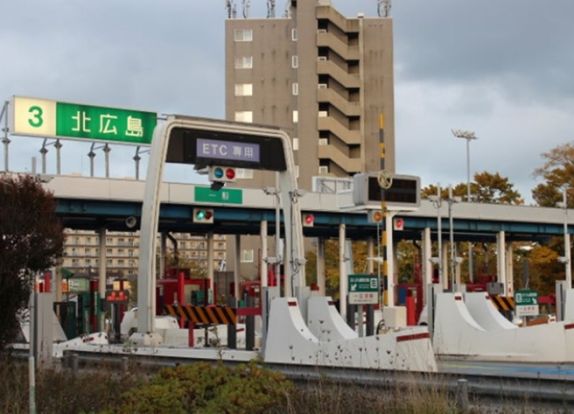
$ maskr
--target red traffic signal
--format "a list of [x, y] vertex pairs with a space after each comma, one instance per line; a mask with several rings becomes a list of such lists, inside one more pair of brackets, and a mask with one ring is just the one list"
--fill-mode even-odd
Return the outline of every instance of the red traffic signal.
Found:
[[315, 218], [313, 214], [309, 213], [304, 213], [302, 216], [302, 221], [303, 227], [313, 227]]

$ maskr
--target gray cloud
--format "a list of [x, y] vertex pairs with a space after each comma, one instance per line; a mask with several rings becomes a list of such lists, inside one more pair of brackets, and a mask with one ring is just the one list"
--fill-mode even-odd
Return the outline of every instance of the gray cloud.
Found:
[[423, 80], [444, 84], [488, 82], [498, 86], [505, 94], [507, 99], [516, 99], [527, 103], [532, 100], [564, 98], [574, 100], [574, 86], [569, 80], [574, 61], [571, 42], [574, 37], [574, 28], [571, 18], [574, 13], [574, 3], [568, 0], [557, 0], [550, 2], [542, 2], [534, 0], [510, 0], [502, 2], [462, 2], [458, 0], [441, 0], [429, 2], [403, 0], [393, 9], [395, 21], [396, 59], [400, 64], [399, 79], [406, 81]]

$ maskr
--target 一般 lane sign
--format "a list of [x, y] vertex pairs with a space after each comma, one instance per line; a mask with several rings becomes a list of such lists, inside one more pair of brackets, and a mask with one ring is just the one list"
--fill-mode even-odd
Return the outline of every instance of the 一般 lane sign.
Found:
[[151, 144], [154, 129], [157, 123], [157, 113], [60, 102], [50, 100], [34, 98], [13, 97], [12, 104], [12, 124], [10, 130], [12, 134], [18, 135], [67, 138], [86, 140], [97, 140], [120, 143], [132, 143], [142, 145], [147, 145]]

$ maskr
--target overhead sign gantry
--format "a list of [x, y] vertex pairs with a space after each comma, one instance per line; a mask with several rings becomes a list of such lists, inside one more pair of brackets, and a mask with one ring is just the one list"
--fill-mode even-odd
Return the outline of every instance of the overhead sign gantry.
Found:
[[[131, 338], [138, 343], [152, 345], [160, 342], [159, 336], [154, 333], [155, 299], [155, 271], [156, 249], [160, 199], [164, 163], [175, 163], [194, 164], [196, 169], [210, 168], [210, 177], [215, 185], [213, 189], [220, 189], [225, 182], [231, 179], [226, 171], [227, 167], [235, 167], [274, 171], [278, 173], [285, 229], [285, 296], [299, 295], [305, 284], [303, 240], [300, 208], [298, 203], [299, 193], [294, 173], [295, 168], [290, 138], [281, 130], [269, 127], [258, 127], [246, 124], [192, 117], [169, 116], [166, 121], [159, 124], [155, 131], [152, 143], [142, 211], [142, 218], [138, 283], [138, 332]], [[216, 172], [214, 168], [222, 168], [221, 172]], [[208, 221], [218, 219], [211, 216]]]

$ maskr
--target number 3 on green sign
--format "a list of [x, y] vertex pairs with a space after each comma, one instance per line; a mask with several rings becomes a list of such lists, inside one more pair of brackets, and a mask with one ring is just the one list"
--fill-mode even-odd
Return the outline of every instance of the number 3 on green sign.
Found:
[[28, 123], [33, 127], [37, 128], [41, 126], [44, 122], [43, 117], [42, 119], [43, 112], [42, 108], [38, 106], [33, 106], [29, 108], [28, 112], [32, 114], [32, 116], [28, 119]]

